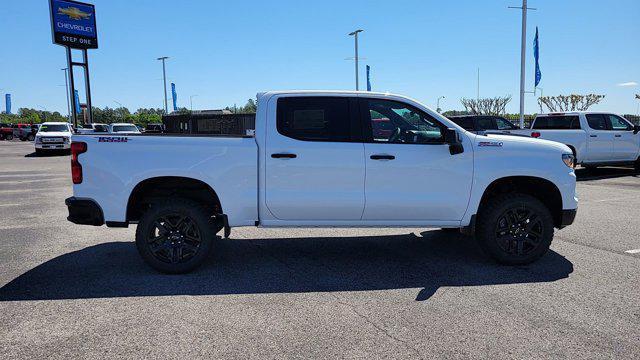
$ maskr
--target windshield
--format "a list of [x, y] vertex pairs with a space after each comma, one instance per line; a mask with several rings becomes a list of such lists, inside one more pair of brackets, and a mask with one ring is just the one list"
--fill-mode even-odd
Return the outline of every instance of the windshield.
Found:
[[68, 126], [67, 125], [59, 124], [54, 124], [50, 125], [43, 125], [41, 126], [39, 131], [42, 132], [68, 132], [69, 130]]
[[130, 125], [116, 125], [118, 126], [113, 126], [113, 132], [139, 132], [138, 128], [136, 126]]

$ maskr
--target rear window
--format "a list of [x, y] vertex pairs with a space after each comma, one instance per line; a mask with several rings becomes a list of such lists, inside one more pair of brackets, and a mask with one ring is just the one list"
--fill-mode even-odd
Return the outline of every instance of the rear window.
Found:
[[138, 128], [132, 125], [116, 125], [118, 126], [113, 126], [113, 132], [137, 132], [139, 131]]
[[554, 115], [552, 116], [544, 116], [536, 118], [533, 125], [533, 129], [580, 129], [580, 123], [578, 115]]
[[94, 131], [97, 132], [108, 132], [108, 126], [104, 125], [94, 125]]
[[351, 132], [349, 99], [345, 97], [288, 97], [278, 99], [277, 109], [277, 129], [280, 134], [294, 139], [312, 141], [324, 141], [345, 142], [351, 140]]
[[450, 118], [453, 122], [460, 126], [464, 129], [470, 131], [474, 131], [473, 120], [472, 118]]

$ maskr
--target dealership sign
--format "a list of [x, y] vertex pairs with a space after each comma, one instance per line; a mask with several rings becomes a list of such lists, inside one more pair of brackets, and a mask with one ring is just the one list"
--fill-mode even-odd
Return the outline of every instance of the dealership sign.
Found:
[[94, 5], [70, 0], [50, 0], [50, 7], [53, 43], [79, 49], [94, 49], [98, 48], [96, 23]]

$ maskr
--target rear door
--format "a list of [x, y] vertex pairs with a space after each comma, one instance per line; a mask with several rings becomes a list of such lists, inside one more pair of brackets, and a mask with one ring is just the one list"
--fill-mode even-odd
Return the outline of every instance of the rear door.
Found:
[[615, 159], [613, 152], [614, 135], [612, 131], [609, 130], [608, 124], [608, 120], [604, 114], [585, 114], [589, 128], [587, 132], [588, 133], [587, 144], [588, 149], [585, 161], [590, 162], [602, 162], [611, 161]]
[[614, 134], [614, 144], [613, 146], [614, 156], [616, 160], [625, 161], [633, 161], [638, 158], [640, 135], [633, 133], [633, 126], [626, 120], [616, 115], [611, 114], [607, 114], [608, 122], [611, 130]]
[[[366, 202], [363, 220], [399, 222], [457, 221], [462, 219], [467, 206], [473, 175], [473, 154], [471, 149], [467, 149], [461, 154], [451, 155], [443, 137], [444, 125], [425, 112], [405, 103], [383, 99], [362, 98], [360, 111], [363, 123], [366, 171], [365, 190]], [[387, 137], [376, 136], [372, 129], [371, 123], [380, 117], [388, 118], [393, 126], [392, 136]]]
[[360, 220], [364, 207], [364, 182], [365, 178], [364, 149], [358, 117], [357, 99], [347, 97], [307, 96], [274, 98], [276, 109], [276, 124], [268, 123], [267, 128], [265, 166], [265, 199], [267, 207], [275, 218], [289, 221]]

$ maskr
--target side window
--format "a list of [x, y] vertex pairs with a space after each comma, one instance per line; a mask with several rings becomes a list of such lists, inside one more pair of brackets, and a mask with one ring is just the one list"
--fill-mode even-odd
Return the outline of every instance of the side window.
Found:
[[600, 114], [587, 114], [586, 116], [588, 124], [591, 129], [598, 130], [605, 130], [607, 129], [606, 122], [604, 115]]
[[607, 115], [611, 124], [611, 129], [614, 130], [621, 131], [625, 131], [632, 130], [633, 128], [627, 121], [615, 115]]
[[351, 140], [352, 136], [350, 117], [349, 98], [345, 97], [286, 97], [278, 99], [277, 108], [277, 129], [280, 134], [295, 139], [309, 141], [320, 141], [347, 142]]
[[477, 128], [479, 131], [488, 130], [496, 130], [496, 127], [492, 118], [489, 118], [481, 117], [476, 119]]
[[495, 118], [496, 123], [498, 131], [499, 130], [511, 130], [516, 129], [514, 125], [508, 121], [504, 119], [500, 118]]
[[[419, 144], [434, 143], [443, 143], [443, 126], [430, 116], [423, 112], [408, 105], [399, 102], [379, 99], [362, 99], [363, 107], [361, 111], [366, 121], [371, 124], [371, 139], [376, 142]], [[384, 131], [380, 131], [380, 125], [376, 124], [383, 123], [385, 127]]]

